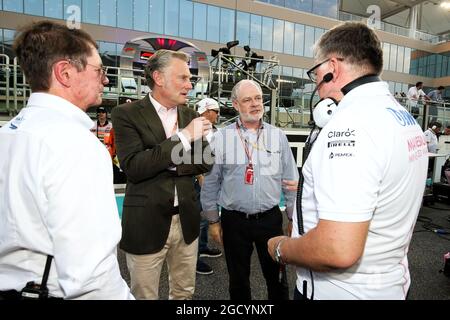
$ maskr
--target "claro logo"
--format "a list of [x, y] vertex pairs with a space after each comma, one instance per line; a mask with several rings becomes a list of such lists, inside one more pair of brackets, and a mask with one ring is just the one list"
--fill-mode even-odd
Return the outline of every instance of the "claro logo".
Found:
[[328, 132], [328, 137], [329, 139], [334, 138], [340, 138], [347, 137], [345, 138], [354, 137], [355, 135], [355, 130], [351, 129], [346, 129], [348, 130], [340, 131], [332, 131]]

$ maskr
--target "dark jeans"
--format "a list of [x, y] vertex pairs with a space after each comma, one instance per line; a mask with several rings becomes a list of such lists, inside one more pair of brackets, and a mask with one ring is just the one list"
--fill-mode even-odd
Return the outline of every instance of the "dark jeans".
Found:
[[226, 261], [229, 274], [229, 292], [231, 300], [251, 300], [250, 273], [251, 256], [253, 251], [253, 245], [255, 245], [260, 263], [267, 287], [269, 300], [289, 300], [287, 281], [284, 273], [279, 281], [280, 273], [280, 265], [272, 260], [267, 250], [267, 242], [270, 238], [284, 234], [282, 233], [282, 217], [280, 209], [276, 206], [258, 219], [246, 219], [245, 214], [234, 211], [230, 211], [222, 208], [221, 222], [223, 233], [223, 241]]
[[[208, 234], [209, 224], [208, 220], [201, 217], [200, 224], [199, 244], [198, 249], [199, 253], [199, 255], [201, 250], [206, 250], [208, 246]], [[194, 183], [194, 188], [196, 192], [197, 198], [197, 203], [199, 207], [200, 211], [202, 211], [202, 209], [200, 201], [200, 196], [201, 188], [197, 180], [195, 180]]]

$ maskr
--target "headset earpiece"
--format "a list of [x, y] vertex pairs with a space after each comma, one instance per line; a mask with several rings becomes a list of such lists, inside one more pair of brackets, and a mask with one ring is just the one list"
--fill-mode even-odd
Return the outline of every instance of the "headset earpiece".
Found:
[[436, 124], [435, 126], [434, 124], [431, 129], [434, 130], [437, 128]]
[[323, 128], [328, 122], [331, 118], [338, 104], [338, 102], [333, 98], [329, 97], [329, 98], [322, 99], [317, 102], [313, 110], [313, 116], [315, 123], [319, 128]]
[[323, 78], [323, 81], [327, 83], [331, 81], [334, 77], [332, 73], [330, 72], [326, 74], [325, 74]]

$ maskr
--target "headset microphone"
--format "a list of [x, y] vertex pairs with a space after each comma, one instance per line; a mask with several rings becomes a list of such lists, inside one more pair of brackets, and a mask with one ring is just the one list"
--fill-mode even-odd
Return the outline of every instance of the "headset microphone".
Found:
[[315, 125], [315, 123], [313, 115], [313, 108], [312, 104], [313, 98], [318, 89], [322, 86], [323, 83], [327, 83], [331, 81], [333, 79], [333, 75], [330, 71], [329, 73], [325, 74], [321, 82], [316, 86], [311, 95], [310, 102], [310, 106], [309, 104], [310, 110], [310, 119], [308, 123], [308, 125], [313, 126]]

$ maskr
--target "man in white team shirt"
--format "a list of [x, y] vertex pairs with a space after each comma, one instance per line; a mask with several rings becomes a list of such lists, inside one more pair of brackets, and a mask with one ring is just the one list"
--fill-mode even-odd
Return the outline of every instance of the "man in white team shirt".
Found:
[[424, 133], [426, 139], [428, 150], [431, 153], [437, 153], [438, 149], [438, 139], [437, 134], [439, 134], [441, 130], [442, 126], [442, 124], [438, 122], [434, 122], [430, 123], [428, 128]]
[[69, 299], [133, 299], [128, 286], [121, 276], [116, 255], [117, 245], [121, 236], [121, 228], [114, 193], [111, 160], [107, 150], [89, 130], [94, 125], [85, 112], [91, 106], [101, 104], [103, 87], [108, 83], [95, 42], [86, 32], [48, 21], [41, 21], [24, 27], [15, 38], [14, 49], [22, 69], [33, 92], [26, 107], [13, 119], [0, 129], [0, 299], [20, 299], [22, 289], [31, 281], [40, 284], [48, 256], [52, 256], [47, 286], [50, 297]]
[[308, 72], [312, 80], [316, 80], [320, 97], [342, 98], [331, 119], [321, 131], [303, 167], [304, 180], [301, 204], [297, 204], [297, 209], [301, 208], [305, 233], [299, 237], [297, 210], [294, 214], [292, 238], [276, 237], [269, 240], [268, 250], [272, 257], [280, 262], [298, 266], [294, 299], [405, 299], [410, 285], [407, 255], [409, 245], [420, 206], [425, 184], [427, 168], [427, 148], [423, 133], [411, 115], [391, 95], [387, 84], [378, 78], [383, 66], [381, 45], [374, 32], [362, 23], [345, 23], [332, 29], [323, 35], [315, 46], [315, 58], [317, 65]]

